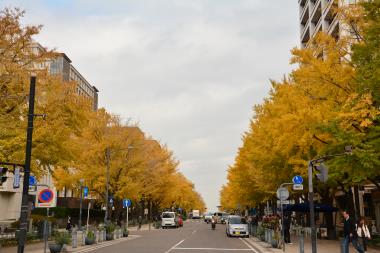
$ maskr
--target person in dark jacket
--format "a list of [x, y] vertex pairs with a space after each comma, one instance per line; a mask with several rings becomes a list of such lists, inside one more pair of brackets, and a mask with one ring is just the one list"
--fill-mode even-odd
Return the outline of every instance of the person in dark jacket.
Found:
[[290, 233], [291, 219], [291, 215], [290, 213], [286, 213], [285, 215], [284, 213], [284, 224], [283, 222], [284, 229], [283, 227], [284, 231], [284, 242], [288, 244], [291, 244]]
[[345, 210], [342, 214], [344, 219], [344, 237], [342, 242], [343, 246], [343, 253], [349, 253], [349, 243], [352, 242], [352, 244], [356, 250], [360, 253], [364, 253], [364, 249], [363, 248], [358, 242], [358, 236], [356, 231], [356, 227], [355, 223], [351, 217], [350, 218], [349, 212]]

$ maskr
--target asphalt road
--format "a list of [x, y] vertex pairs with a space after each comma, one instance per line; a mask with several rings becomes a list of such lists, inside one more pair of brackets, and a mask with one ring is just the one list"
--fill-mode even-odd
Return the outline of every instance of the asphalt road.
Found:
[[164, 229], [148, 231], [143, 231], [131, 232], [132, 235], [139, 235], [139, 237], [135, 239], [102, 248], [90, 252], [99, 253], [122, 253], [126, 252], [131, 253], [211, 253], [229, 253], [233, 252], [238, 253], [250, 252], [257, 253], [261, 253], [252, 247], [245, 239], [235, 238], [228, 238], [225, 233], [225, 225], [217, 225], [216, 230], [211, 230], [211, 225], [200, 222], [188, 221], [190, 222], [185, 222], [184, 227], [176, 229]]

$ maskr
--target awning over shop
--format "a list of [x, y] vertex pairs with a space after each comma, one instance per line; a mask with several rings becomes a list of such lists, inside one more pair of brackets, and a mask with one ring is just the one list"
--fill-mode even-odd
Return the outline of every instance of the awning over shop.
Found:
[[[284, 205], [284, 209], [282, 209], [286, 212], [288, 211], [301, 212], [307, 213], [310, 211], [309, 207], [309, 203], [302, 203], [300, 204]], [[321, 204], [315, 203], [314, 206], [315, 212], [319, 212], [330, 213], [339, 211], [339, 209], [330, 205], [326, 204]]]

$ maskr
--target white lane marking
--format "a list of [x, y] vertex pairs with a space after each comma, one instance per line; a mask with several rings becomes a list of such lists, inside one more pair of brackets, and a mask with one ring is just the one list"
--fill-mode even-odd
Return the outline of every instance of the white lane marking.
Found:
[[191, 233], [194, 234], [198, 231], [196, 230], [195, 230]]
[[216, 251], [251, 251], [251, 249], [238, 249], [222, 248], [177, 248], [179, 247], [172, 249], [174, 250], [199, 250]]
[[260, 253], [255, 249], [247, 242], [243, 239], [241, 238], [239, 238], [244, 244], [250, 248], [250, 250], [256, 253]]
[[167, 251], [164, 253], [169, 253], [170, 252], [185, 241], [185, 239], [182, 240], [176, 244]]

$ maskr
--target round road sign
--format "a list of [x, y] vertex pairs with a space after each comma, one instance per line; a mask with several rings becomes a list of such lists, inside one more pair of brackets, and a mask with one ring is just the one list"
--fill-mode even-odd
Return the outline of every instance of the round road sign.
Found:
[[46, 189], [42, 190], [39, 194], [38, 198], [41, 203], [47, 203], [51, 202], [54, 198], [54, 192], [49, 189]]
[[301, 176], [297, 175], [295, 176], [294, 176], [292, 180], [294, 184], [302, 184], [303, 182], [303, 178]]
[[289, 192], [287, 188], [281, 187], [282, 188], [278, 188], [277, 191], [277, 198], [282, 201], [284, 201], [288, 199], [289, 197]]

